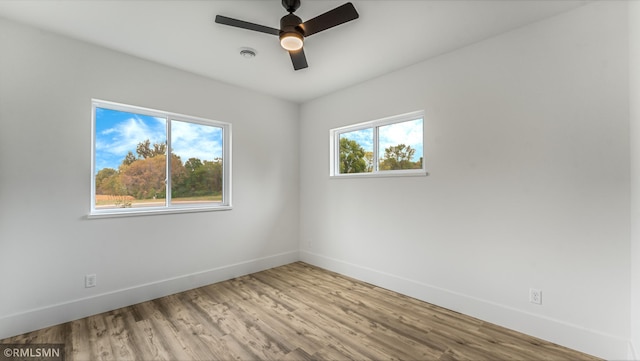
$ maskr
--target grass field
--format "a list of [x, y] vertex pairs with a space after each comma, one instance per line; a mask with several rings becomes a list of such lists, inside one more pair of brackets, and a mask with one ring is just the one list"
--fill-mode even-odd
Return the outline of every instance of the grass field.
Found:
[[[100, 195], [96, 195], [96, 207], [105, 208], [113, 207], [115, 208], [124, 203], [130, 203], [132, 207], [146, 207], [159, 206], [165, 204], [165, 199], [136, 199], [130, 196]], [[217, 202], [222, 202], [222, 195], [215, 195], [213, 196], [206, 196], [186, 197], [172, 198], [172, 203], [179, 203], [183, 204], [190, 203]]]

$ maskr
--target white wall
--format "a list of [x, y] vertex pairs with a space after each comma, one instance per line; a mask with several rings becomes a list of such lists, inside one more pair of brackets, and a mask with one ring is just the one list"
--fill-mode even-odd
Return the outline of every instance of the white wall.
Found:
[[[0, 338], [228, 278], [298, 260], [298, 154], [295, 139], [298, 133], [299, 107], [294, 104], [202, 78], [197, 76], [0, 19], [0, 208]], [[229, 211], [86, 220], [90, 208], [91, 97], [229, 122], [233, 127], [233, 210]], [[84, 276], [88, 273], [97, 273], [97, 288], [84, 289]]]
[[[301, 258], [306, 261], [458, 311], [602, 357], [619, 360], [628, 357], [630, 302], [629, 161], [627, 3], [606, 1], [595, 3], [304, 104], [301, 109]], [[425, 159], [430, 176], [422, 178], [329, 179], [329, 129], [421, 109], [425, 109]], [[528, 303], [529, 287], [542, 289], [543, 306]]]
[[[640, 89], [639, 71], [631, 66], [640, 60], [640, 5], [619, 1], [593, 4], [304, 104], [300, 114], [293, 104], [0, 19], [0, 300], [0, 338], [296, 260], [299, 246], [303, 260], [493, 322], [610, 359], [624, 359], [635, 351], [626, 344], [630, 338], [640, 358], [640, 233], [634, 221], [640, 214], [640, 162], [640, 105], [633, 101]], [[234, 207], [233, 211], [89, 220], [90, 134], [90, 101], [92, 97], [231, 122], [234, 134]], [[424, 178], [328, 179], [328, 129], [420, 109], [426, 110], [426, 160], [431, 176]], [[543, 306], [528, 304], [528, 287], [543, 289]], [[82, 285], [85, 273], [98, 273], [98, 287], [86, 290]], [[293, 139], [299, 135], [302, 146], [272, 140]]]
[[629, 45], [630, 55], [629, 59], [630, 85], [630, 115], [631, 163], [631, 265], [631, 339], [632, 345], [630, 353], [634, 359], [640, 359], [640, 221], [640, 166], [640, 69], [638, 65], [640, 61], [640, 2], [632, 1], [629, 4]]

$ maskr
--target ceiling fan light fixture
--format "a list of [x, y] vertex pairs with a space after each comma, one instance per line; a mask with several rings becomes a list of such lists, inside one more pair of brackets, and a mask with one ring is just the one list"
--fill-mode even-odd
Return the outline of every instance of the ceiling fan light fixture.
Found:
[[280, 35], [280, 43], [283, 48], [288, 51], [295, 51], [300, 50], [303, 46], [303, 36], [295, 32], [287, 32]]

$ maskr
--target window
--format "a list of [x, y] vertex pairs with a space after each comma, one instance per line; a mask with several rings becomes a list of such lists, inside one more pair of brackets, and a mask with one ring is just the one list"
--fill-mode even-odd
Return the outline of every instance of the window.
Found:
[[423, 151], [424, 128], [423, 124], [424, 114], [420, 111], [330, 130], [331, 150], [331, 161], [330, 176], [335, 177], [426, 175]]
[[229, 209], [231, 205], [231, 124], [104, 101], [92, 100], [92, 136], [91, 216], [135, 215], [155, 213], [182, 212]]

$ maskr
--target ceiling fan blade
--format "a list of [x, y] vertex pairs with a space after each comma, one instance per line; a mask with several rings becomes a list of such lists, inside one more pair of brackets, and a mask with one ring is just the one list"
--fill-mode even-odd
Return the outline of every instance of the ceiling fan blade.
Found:
[[281, 30], [273, 28], [248, 22], [227, 17], [219, 15], [216, 15], [215, 22], [220, 24], [232, 26], [236, 27], [260, 32], [275, 35], [279, 35]]
[[304, 49], [302, 48], [296, 51], [289, 51], [290, 56], [293, 64], [294, 70], [298, 70], [303, 69], [308, 67], [307, 61], [304, 53]]
[[353, 20], [357, 19], [359, 15], [352, 3], [348, 2], [332, 10], [304, 22], [301, 26], [304, 31], [304, 37], [309, 36], [347, 22]]

